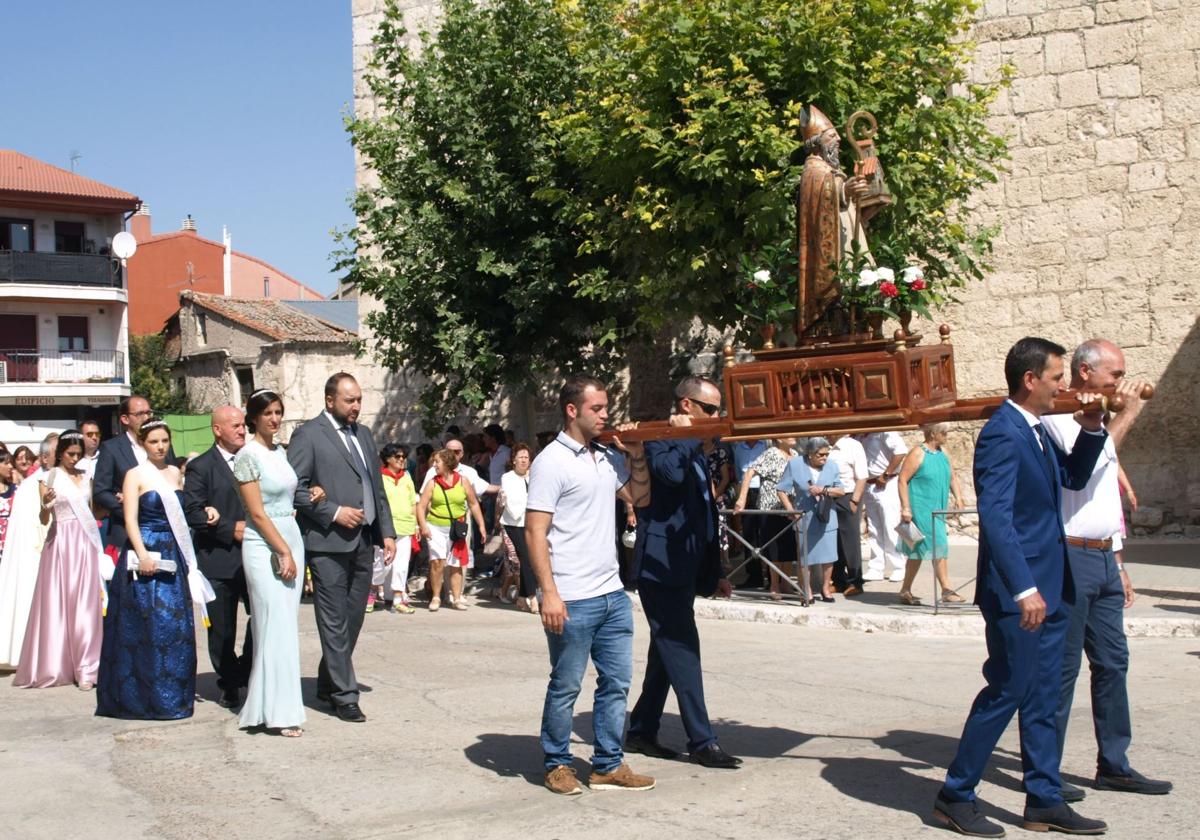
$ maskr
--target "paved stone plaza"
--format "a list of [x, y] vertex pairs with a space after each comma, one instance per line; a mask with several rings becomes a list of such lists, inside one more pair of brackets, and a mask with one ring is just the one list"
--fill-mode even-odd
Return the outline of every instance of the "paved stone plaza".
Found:
[[[972, 697], [979, 687], [983, 645], [979, 637], [840, 630], [744, 621], [701, 620], [708, 699], [724, 747], [747, 760], [739, 772], [709, 771], [688, 763], [633, 758], [634, 768], [658, 777], [658, 789], [648, 793], [601, 792], [561, 799], [543, 790], [537, 733], [548, 662], [540, 624], [530, 616], [482, 601], [465, 613], [371, 614], [356, 656], [360, 679], [372, 689], [362, 697], [367, 725], [339, 723], [313, 697], [318, 644], [310, 605], [301, 607], [301, 644], [309, 718], [300, 741], [239, 732], [235, 715], [219, 707], [212, 672], [203, 656], [195, 717], [179, 723], [124, 722], [91, 717], [95, 697], [70, 688], [15, 690], [8, 676], [0, 686], [0, 790], [4, 791], [5, 838], [161, 838], [165, 840], [431, 837], [594, 838], [772, 838], [789, 835], [823, 838], [951, 837], [928, 822], [929, 809]], [[1114, 838], [1187, 837], [1200, 816], [1194, 768], [1199, 764], [1200, 638], [1132, 639], [1133, 763], [1141, 771], [1175, 780], [1176, 792], [1162, 799], [1092, 791], [1080, 812], [1109, 820]], [[1020, 837], [1020, 765], [1015, 724], [1010, 729], [980, 790], [988, 812]], [[1093, 749], [1087, 692], [1082, 679], [1064, 767], [1066, 779], [1083, 785], [1092, 775]], [[587, 772], [590, 699], [583, 700], [576, 720], [578, 770]], [[685, 740], [671, 700], [663, 741], [680, 748]], [[634, 683], [644, 670], [647, 629], [638, 615]], [[1198, 616], [1200, 606], [1184, 597], [1169, 614]], [[808, 610], [849, 610], [840, 602]], [[871, 590], [889, 593], [897, 584], [878, 584]]]

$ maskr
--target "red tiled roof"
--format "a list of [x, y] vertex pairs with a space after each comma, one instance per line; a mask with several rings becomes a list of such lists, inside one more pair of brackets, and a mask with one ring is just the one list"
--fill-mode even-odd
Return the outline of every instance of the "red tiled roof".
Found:
[[181, 301], [189, 301], [210, 311], [278, 341], [303, 342], [349, 342], [358, 337], [354, 334], [334, 324], [290, 306], [284, 301], [273, 299], [240, 299], [219, 295], [184, 290], [180, 295]]
[[137, 196], [49, 164], [15, 151], [0, 149], [0, 191], [28, 193], [44, 196], [90, 199], [127, 203], [132, 210], [140, 203]]

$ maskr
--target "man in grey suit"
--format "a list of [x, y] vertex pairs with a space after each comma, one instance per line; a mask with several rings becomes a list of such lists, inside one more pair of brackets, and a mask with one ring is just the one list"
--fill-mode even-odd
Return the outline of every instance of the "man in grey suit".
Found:
[[[299, 427], [290, 439], [287, 455], [298, 479], [295, 503], [314, 584], [314, 608], [323, 655], [318, 669], [317, 698], [330, 702], [339, 718], [351, 722], [364, 722], [352, 657], [360, 631], [371, 581], [375, 545], [383, 548], [385, 564], [390, 564], [395, 553], [395, 530], [381, 478], [377, 447], [369, 431], [357, 424], [362, 402], [361, 389], [353, 376], [342, 371], [330, 377], [325, 384], [325, 411]], [[316, 504], [311, 500], [310, 487], [321, 486], [326, 496]]]

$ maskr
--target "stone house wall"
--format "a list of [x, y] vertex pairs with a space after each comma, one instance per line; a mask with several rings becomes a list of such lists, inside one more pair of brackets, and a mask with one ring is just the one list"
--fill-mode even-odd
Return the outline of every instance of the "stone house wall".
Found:
[[[294, 342], [276, 342], [242, 325], [184, 300], [181, 310], [179, 344], [182, 352], [175, 371], [184, 375], [189, 400], [194, 410], [206, 413], [222, 405], [243, 403], [234, 365], [251, 365], [255, 388], [272, 388], [283, 398], [285, 412], [281, 438], [286, 441], [297, 425], [319, 413], [324, 407], [324, 383], [329, 376], [339, 371], [376, 371], [378, 366], [360, 364], [350, 343]], [[196, 312], [204, 312], [207, 324], [207, 342], [199, 343]]]
[[[978, 46], [971, 71], [975, 80], [994, 80], [1005, 63], [1014, 69], [1013, 83], [995, 103], [993, 125], [1010, 139], [1011, 165], [999, 183], [976, 196], [975, 215], [982, 222], [1001, 224], [990, 276], [966, 289], [936, 319], [952, 325], [960, 396], [1000, 393], [1003, 389], [1003, 358], [1009, 346], [1022, 335], [1041, 334], [1072, 348], [1087, 337], [1104, 336], [1125, 347], [1129, 375], [1156, 383], [1158, 392], [1133, 428], [1121, 457], [1143, 506], [1133, 518], [1134, 529], [1200, 535], [1200, 309], [1200, 183], [1200, 4], [1192, 0], [984, 0], [973, 34]], [[382, 0], [353, 0], [355, 111], [366, 113], [374, 106], [362, 78], [372, 33], [383, 7]], [[372, 378], [375, 406], [411, 405], [412, 383], [404, 375]], [[972, 446], [978, 425], [957, 428], [949, 450], [969, 497]], [[435, 24], [440, 6], [435, 0], [411, 0], [405, 9], [411, 31]], [[412, 414], [380, 414], [380, 421], [412, 427]], [[525, 399], [527, 418], [554, 416]], [[359, 162], [359, 183], [370, 184], [371, 175]], [[638, 371], [647, 382], [666, 378]], [[936, 324], [923, 324], [926, 334], [936, 335]], [[373, 303], [363, 299], [359, 311], [368, 312]]]
[[[993, 124], [1010, 139], [1010, 172], [976, 198], [976, 218], [1002, 225], [989, 277], [968, 289], [938, 317], [953, 326], [959, 392], [966, 395], [1003, 391], [1003, 354], [1022, 335], [1041, 334], [1072, 348], [1087, 337], [1106, 337], [1124, 347], [1129, 375], [1155, 383], [1158, 391], [1133, 428], [1120, 454], [1143, 508], [1133, 516], [1133, 528], [1200, 533], [1200, 332], [1197, 327], [1200, 295], [1200, 188], [1200, 6], [1192, 0], [986, 0], [973, 34], [978, 44], [972, 71], [975, 81], [994, 80], [1005, 63], [1015, 70], [1012, 84], [995, 105]], [[968, 488], [973, 429], [959, 429], [951, 452]]]

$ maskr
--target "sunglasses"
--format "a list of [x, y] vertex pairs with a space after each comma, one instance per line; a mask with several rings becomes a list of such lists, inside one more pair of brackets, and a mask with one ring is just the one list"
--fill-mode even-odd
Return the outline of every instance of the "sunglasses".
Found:
[[696, 405], [708, 416], [715, 416], [720, 410], [720, 406], [718, 405], [705, 402], [689, 397], [689, 401]]

